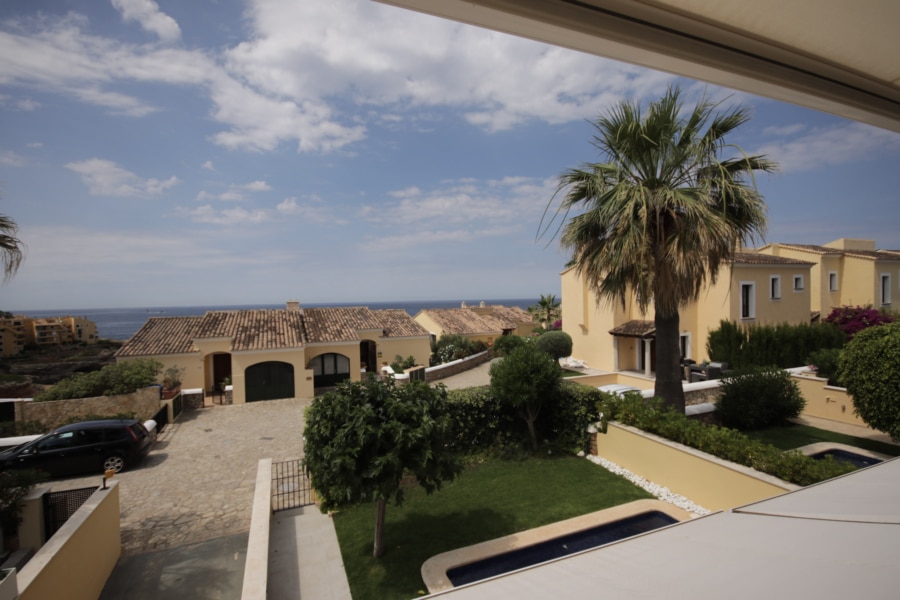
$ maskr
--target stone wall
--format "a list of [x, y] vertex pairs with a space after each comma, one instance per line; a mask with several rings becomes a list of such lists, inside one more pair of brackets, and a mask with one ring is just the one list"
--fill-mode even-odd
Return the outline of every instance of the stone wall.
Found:
[[92, 415], [113, 416], [120, 413], [133, 413], [142, 421], [152, 418], [160, 408], [160, 396], [158, 387], [152, 386], [130, 394], [111, 396], [39, 402], [29, 401], [16, 401], [16, 421], [42, 421], [50, 430], [72, 420]]
[[425, 374], [425, 381], [429, 383], [440, 380], [449, 376], [458, 374], [471, 369], [491, 360], [492, 354], [488, 350], [465, 358], [445, 364], [427, 368]]

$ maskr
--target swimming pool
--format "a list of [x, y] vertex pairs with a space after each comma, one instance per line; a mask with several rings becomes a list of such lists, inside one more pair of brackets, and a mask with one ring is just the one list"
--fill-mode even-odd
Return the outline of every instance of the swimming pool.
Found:
[[810, 444], [797, 449], [803, 454], [818, 459], [822, 459], [827, 455], [832, 455], [834, 459], [840, 461], [848, 463], [858, 468], [867, 467], [884, 461], [892, 457], [882, 454], [844, 444], [829, 442], [821, 442]]
[[569, 555], [660, 528], [678, 522], [672, 517], [659, 511], [652, 511], [637, 515], [514, 550], [451, 569], [447, 571], [447, 576], [454, 586], [458, 586]]
[[551, 560], [593, 548], [691, 518], [690, 513], [660, 500], [640, 500], [604, 510], [443, 553], [428, 559], [421, 568], [422, 577], [430, 594]]

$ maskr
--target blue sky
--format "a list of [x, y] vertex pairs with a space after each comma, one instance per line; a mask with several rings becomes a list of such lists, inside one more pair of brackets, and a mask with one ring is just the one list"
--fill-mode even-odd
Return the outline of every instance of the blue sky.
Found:
[[559, 291], [559, 273], [567, 260], [555, 241], [535, 239], [540, 218], [563, 170], [595, 159], [589, 121], [621, 99], [653, 99], [678, 82], [691, 102], [703, 95], [750, 107], [755, 117], [731, 139], [746, 151], [765, 153], [781, 165], [780, 172], [757, 180], [769, 206], [768, 242], [824, 243], [843, 236], [875, 239], [879, 248], [900, 248], [900, 135], [807, 109], [362, 0], [2, 0], [0, 18], [0, 211], [17, 221], [28, 254], [18, 274], [0, 287], [0, 310], [278, 303], [292, 297], [306, 303], [533, 297]]

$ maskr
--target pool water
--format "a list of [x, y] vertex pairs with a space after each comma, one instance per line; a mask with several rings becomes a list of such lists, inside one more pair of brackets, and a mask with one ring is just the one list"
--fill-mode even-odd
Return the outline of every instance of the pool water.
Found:
[[454, 586], [458, 586], [534, 565], [650, 531], [679, 521], [659, 511], [651, 511], [563, 536], [449, 569], [446, 574]]
[[830, 449], [810, 455], [812, 458], [820, 460], [825, 458], [825, 456], [830, 455], [837, 461], [847, 463], [859, 468], [870, 466], [882, 462], [882, 460], [877, 458], [867, 456], [839, 449]]

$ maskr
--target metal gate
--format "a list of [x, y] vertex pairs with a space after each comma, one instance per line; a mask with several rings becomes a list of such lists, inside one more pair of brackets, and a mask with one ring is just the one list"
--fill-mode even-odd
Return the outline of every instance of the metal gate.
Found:
[[302, 465], [302, 461], [300, 459], [280, 462], [272, 462], [272, 511], [280, 511], [303, 506], [315, 504], [315, 495], [306, 472]]
[[43, 495], [43, 502], [45, 529], [45, 542], [51, 538], [86, 500], [96, 491], [98, 487], [91, 487], [55, 492], [48, 492]]

